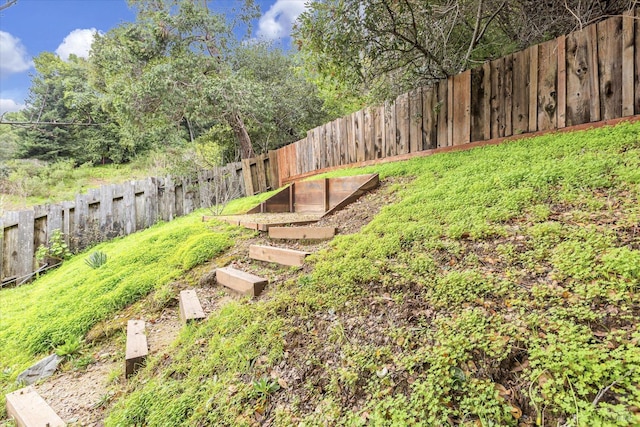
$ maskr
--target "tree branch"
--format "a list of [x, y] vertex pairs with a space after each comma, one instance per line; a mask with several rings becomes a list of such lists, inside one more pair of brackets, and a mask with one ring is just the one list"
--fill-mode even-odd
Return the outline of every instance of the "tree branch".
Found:
[[476, 45], [478, 33], [479, 33], [482, 16], [482, 11], [484, 4], [484, 0], [479, 0], [475, 23], [473, 33], [466, 53], [461, 65], [459, 72], [463, 72], [467, 64], [473, 50]]
[[18, 0], [6, 0], [6, 3], [0, 6], [0, 11], [10, 7], [17, 3]]

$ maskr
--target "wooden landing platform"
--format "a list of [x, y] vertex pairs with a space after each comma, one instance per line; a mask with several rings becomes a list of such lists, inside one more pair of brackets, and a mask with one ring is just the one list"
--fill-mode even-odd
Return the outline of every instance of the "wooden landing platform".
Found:
[[53, 410], [35, 390], [35, 389], [31, 386], [6, 394], [6, 406], [9, 417], [14, 419], [18, 427], [45, 427], [43, 426], [55, 427], [66, 426], [66, 424]]
[[287, 266], [299, 266], [303, 265], [305, 258], [311, 253], [288, 249], [269, 246], [251, 245], [249, 249], [249, 257], [256, 260], [271, 262]]
[[270, 227], [268, 231], [269, 233], [269, 238], [274, 239], [284, 239], [299, 240], [303, 239], [314, 240], [324, 240], [333, 238], [336, 233], [336, 227]]
[[231, 267], [225, 267], [216, 269], [216, 278], [217, 282], [231, 289], [244, 295], [255, 297], [259, 295], [264, 289], [268, 283], [268, 280], [240, 270], [235, 269]]
[[282, 213], [259, 213], [255, 214], [248, 214], [229, 216], [211, 217], [213, 216], [203, 216], [203, 221], [213, 219], [217, 219], [228, 223], [232, 225], [240, 226], [246, 228], [259, 231], [267, 231], [272, 227], [279, 227], [291, 225], [295, 226], [313, 224], [320, 220], [322, 215], [318, 214]]
[[125, 359], [125, 376], [128, 377], [134, 374], [140, 366], [141, 367], [148, 354], [148, 349], [147, 338], [145, 332], [145, 322], [141, 320], [129, 320], [127, 326], [126, 356]]
[[195, 290], [184, 290], [180, 292], [179, 301], [179, 309], [180, 317], [183, 323], [188, 323], [189, 321], [202, 319], [206, 317], [196, 293]]

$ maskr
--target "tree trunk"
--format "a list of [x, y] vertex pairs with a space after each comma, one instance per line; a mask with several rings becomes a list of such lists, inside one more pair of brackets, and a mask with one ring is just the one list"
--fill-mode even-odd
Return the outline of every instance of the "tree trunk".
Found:
[[251, 140], [244, 123], [241, 117], [238, 113], [233, 113], [226, 118], [233, 131], [237, 142], [240, 147], [241, 158], [243, 159], [250, 158], [255, 156], [252, 146]]

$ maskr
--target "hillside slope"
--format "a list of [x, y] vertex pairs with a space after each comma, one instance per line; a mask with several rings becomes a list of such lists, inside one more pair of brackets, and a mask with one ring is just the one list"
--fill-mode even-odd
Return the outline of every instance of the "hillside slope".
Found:
[[382, 178], [402, 175], [416, 178], [396, 191], [399, 201], [383, 209], [361, 233], [336, 237], [329, 249], [312, 257], [310, 267], [292, 280], [270, 285], [268, 293], [255, 302], [243, 301], [229, 304], [202, 324], [184, 331], [173, 352], [150, 362], [112, 412], [106, 425], [382, 425], [631, 425], [640, 423], [640, 330], [638, 326], [640, 266], [640, 123], [568, 134], [552, 135], [485, 148], [340, 173], [380, 172]]
[[[500, 145], [355, 170], [342, 170], [332, 175], [379, 172], [394, 200], [356, 234], [338, 236], [301, 270], [292, 269], [255, 301], [234, 298], [203, 322], [184, 327], [175, 343], [149, 360], [146, 367], [118, 391], [105, 425], [193, 426], [198, 425], [577, 425], [637, 425], [640, 421], [640, 204], [640, 122], [582, 132], [550, 135]], [[157, 300], [166, 300], [172, 288], [167, 285], [207, 258], [224, 265], [229, 246], [248, 236], [244, 231], [214, 223], [205, 226], [192, 216], [99, 246], [117, 263], [97, 272], [83, 266], [84, 254], [25, 288], [0, 292], [1, 388], [9, 390], [18, 370], [50, 346], [60, 347], [155, 288]], [[23, 319], [14, 303], [23, 298], [31, 314]], [[56, 299], [58, 309], [37, 313]]]

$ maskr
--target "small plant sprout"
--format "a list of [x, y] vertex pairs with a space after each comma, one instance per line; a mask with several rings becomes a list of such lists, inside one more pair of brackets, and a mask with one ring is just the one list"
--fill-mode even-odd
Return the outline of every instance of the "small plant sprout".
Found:
[[76, 337], [72, 337], [66, 340], [65, 343], [56, 348], [56, 354], [61, 357], [65, 359], [70, 359], [79, 353], [82, 346], [83, 339], [80, 335]]
[[252, 386], [252, 396], [262, 402], [268, 400], [271, 395], [280, 389], [280, 385], [275, 381], [264, 377], [256, 381], [253, 381]]
[[98, 269], [99, 268], [106, 263], [107, 259], [107, 255], [103, 252], [99, 251], [96, 251], [92, 253], [91, 254], [86, 260], [85, 258], [85, 262], [90, 268], [94, 269]]

